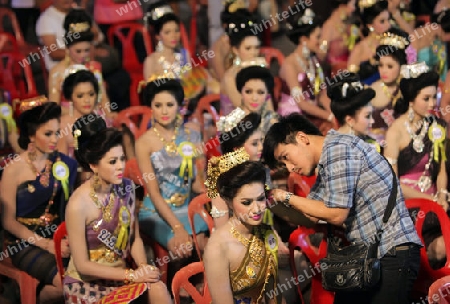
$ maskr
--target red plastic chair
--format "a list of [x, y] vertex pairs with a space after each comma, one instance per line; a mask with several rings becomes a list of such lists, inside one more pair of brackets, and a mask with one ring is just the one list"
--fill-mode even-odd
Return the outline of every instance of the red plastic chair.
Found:
[[61, 249], [61, 242], [63, 238], [67, 236], [66, 222], [62, 222], [58, 227], [53, 236], [53, 238], [55, 249], [55, 256], [57, 267], [61, 280], [61, 282], [63, 282], [65, 270], [63, 264]]
[[20, 52], [19, 47], [15, 38], [12, 34], [5, 32], [0, 32], [0, 51], [3, 52], [7, 51], [16, 52]]
[[139, 83], [143, 78], [143, 64], [139, 61], [134, 45], [134, 39], [137, 33], [141, 33], [145, 37], [148, 33], [141, 24], [134, 22], [127, 22], [113, 25], [108, 31], [108, 38], [110, 45], [114, 47], [114, 37], [117, 37], [122, 47], [122, 64], [125, 70], [129, 73], [131, 78], [130, 95], [130, 102], [131, 106], [136, 106], [140, 104], [137, 90], [138, 90]]
[[433, 304], [449, 304], [450, 302], [450, 292], [449, 294], [450, 286], [450, 276], [446, 276], [437, 280], [430, 286], [428, 294], [428, 303]]
[[220, 150], [220, 142], [218, 137], [216, 135], [216, 137], [209, 139], [204, 145], [205, 148], [204, 153], [206, 155], [206, 159], [208, 160], [215, 156], [221, 156], [222, 154]]
[[210, 233], [212, 233], [214, 228], [214, 222], [211, 216], [205, 208], [205, 205], [212, 200], [203, 193], [191, 200], [188, 207], [188, 215], [189, 221], [193, 234], [193, 240], [196, 247], [197, 253], [200, 260], [202, 262], [202, 257], [195, 232], [194, 218], [197, 213], [207, 224]]
[[288, 190], [298, 196], [305, 197], [308, 195], [311, 189], [312, 185], [314, 185], [316, 179], [315, 175], [310, 177], [306, 176], [302, 176], [296, 173], [292, 172], [290, 174], [288, 178]]
[[37, 304], [36, 293], [36, 289], [39, 283], [40, 282], [26, 273], [20, 270], [13, 266], [11, 259], [9, 257], [3, 259], [0, 263], [0, 275], [5, 276], [14, 280], [18, 283], [20, 291], [20, 303], [33, 304]]
[[189, 278], [195, 275], [200, 273], [204, 273], [204, 267], [203, 262], [194, 262], [184, 267], [177, 271], [173, 279], [172, 284], [172, 291], [174, 298], [175, 304], [180, 304], [180, 289], [182, 288], [192, 297], [193, 301], [197, 304], [207, 304], [211, 303], [212, 299], [210, 294], [206, 280], [204, 281], [203, 294], [202, 294], [189, 282]]
[[134, 183], [135, 185], [139, 185], [143, 187], [145, 187], [145, 181], [142, 177], [142, 174], [139, 168], [136, 157], [131, 159], [127, 160], [126, 165], [125, 163], [124, 177], [131, 179]]
[[219, 119], [219, 115], [216, 110], [212, 104], [212, 103], [220, 100], [220, 95], [218, 94], [208, 94], [200, 99], [197, 105], [194, 113], [193, 116], [195, 118], [199, 121], [201, 129], [202, 131], [204, 128], [204, 120], [203, 113], [205, 112], [209, 113], [212, 117], [215, 122]]
[[2, 81], [0, 84], [3, 88], [9, 91], [13, 100], [17, 98], [24, 99], [38, 96], [35, 83], [30, 65], [26, 63], [26, 58], [18, 52], [4, 52], [0, 54], [0, 75], [2, 75]]
[[115, 119], [113, 123], [114, 127], [118, 128], [122, 127], [123, 124], [127, 126], [133, 134], [136, 140], [148, 130], [148, 126], [151, 120], [152, 112], [150, 108], [146, 106], [133, 106], [121, 111]]
[[277, 49], [270, 47], [262, 47], [260, 50], [260, 54], [265, 57], [267, 64], [268, 62], [269, 66], [273, 59], [274, 60], [278, 61], [279, 66], [281, 66], [283, 64], [285, 57], [282, 52]]
[[143, 243], [151, 247], [154, 253], [155, 259], [160, 259], [157, 261], [162, 261], [162, 265], [159, 263], [154, 264], [159, 268], [161, 275], [161, 276], [160, 280], [166, 284], [167, 284], [168, 270], [168, 263], [166, 263], [164, 258], [167, 257], [171, 258], [170, 257], [169, 252], [163, 247], [160, 244], [146, 236], [144, 232], [141, 229], [140, 234], [140, 235], [143, 241]]
[[422, 233], [424, 221], [427, 213], [434, 212], [438, 218], [444, 239], [447, 256], [447, 260], [444, 266], [438, 269], [433, 269], [429, 263], [426, 248], [422, 246], [420, 253], [421, 257], [419, 274], [413, 289], [415, 297], [426, 296], [431, 285], [435, 281], [446, 276], [450, 275], [450, 259], [448, 255], [450, 252], [450, 220], [443, 208], [434, 202], [426, 199], [417, 198], [415, 199], [408, 199], [405, 201], [407, 209], [418, 209], [417, 213], [413, 213], [413, 217], [416, 217], [415, 227], [420, 239], [424, 242]]

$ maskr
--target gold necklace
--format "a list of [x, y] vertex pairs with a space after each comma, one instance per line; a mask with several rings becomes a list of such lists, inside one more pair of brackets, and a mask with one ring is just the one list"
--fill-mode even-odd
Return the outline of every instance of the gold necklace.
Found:
[[395, 95], [390, 92], [388, 86], [382, 82], [381, 84], [383, 92], [388, 99], [391, 100], [392, 100], [392, 106], [396, 106], [395, 105], [397, 101], [401, 96], [401, 92], [399, 88], [399, 80], [397, 80], [396, 83], [396, 89], [393, 91], [397, 93]]
[[29, 151], [28, 153], [28, 157], [27, 162], [29, 165], [31, 169], [36, 176], [36, 177], [40, 177], [39, 180], [42, 186], [47, 187], [49, 186], [50, 172], [50, 170], [52, 163], [48, 158], [46, 161], [45, 170], [42, 174], [38, 171], [36, 167], [32, 162], [32, 158], [35, 159], [35, 155], [31, 156]]
[[154, 132], [165, 146], [165, 149], [168, 154], [172, 156], [177, 153], [177, 150], [178, 148], [175, 142], [177, 134], [178, 134], [179, 127], [178, 124], [175, 128], [174, 133], [171, 138], [170, 142], [167, 142], [165, 138], [159, 133], [155, 126], [153, 128]]
[[95, 191], [93, 187], [91, 187], [90, 196], [97, 208], [101, 209], [102, 211], [102, 215], [103, 219], [107, 222], [110, 222], [112, 219], [112, 215], [111, 211], [115, 198], [114, 191], [112, 187], [111, 191], [108, 204], [105, 206], [101, 203], [100, 202], [96, 192]]
[[251, 240], [243, 236], [240, 232], [236, 230], [234, 226], [231, 226], [230, 231], [233, 236], [234, 237], [239, 241], [246, 247], [248, 248], [250, 244]]

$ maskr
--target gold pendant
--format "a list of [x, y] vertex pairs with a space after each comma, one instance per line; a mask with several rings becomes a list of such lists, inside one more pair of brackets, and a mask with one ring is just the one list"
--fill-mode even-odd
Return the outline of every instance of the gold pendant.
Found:
[[29, 193], [34, 193], [35, 192], [35, 188], [32, 184], [28, 184], [28, 189]]
[[173, 154], [177, 152], [177, 147], [175, 143], [171, 142], [172, 143], [168, 143], [165, 149], [166, 149], [166, 150], [169, 154]]
[[256, 273], [254, 269], [250, 266], [247, 266], [246, 269], [246, 274], [247, 274], [249, 278], [253, 279], [256, 278]]
[[104, 218], [106, 222], [110, 222], [112, 219], [111, 211], [109, 210], [105, 210], [104, 214]]

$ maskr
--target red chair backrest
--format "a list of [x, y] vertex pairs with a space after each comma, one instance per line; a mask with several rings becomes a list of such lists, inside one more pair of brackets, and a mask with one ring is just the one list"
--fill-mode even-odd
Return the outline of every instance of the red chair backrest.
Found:
[[63, 282], [64, 274], [65, 270], [64, 269], [62, 258], [61, 247], [61, 242], [64, 237], [67, 236], [66, 223], [62, 222], [58, 227], [55, 232], [53, 236], [53, 238], [55, 249], [55, 257], [57, 265], [57, 267], [61, 280], [61, 282]]
[[147, 131], [149, 123], [151, 122], [152, 112], [150, 108], [146, 106], [133, 106], [121, 111], [115, 119], [113, 123], [114, 127], [120, 128], [124, 123], [128, 127], [133, 134], [136, 140]]
[[13, 32], [10, 34], [14, 35], [18, 45], [22, 46], [26, 44], [18, 22], [17, 18], [15, 14], [11, 9], [5, 8], [0, 8], [0, 31], [5, 32], [9, 32], [5, 29], [4, 25], [6, 20], [8, 20], [12, 27]]
[[210, 304], [212, 300], [211, 297], [206, 280], [205, 278], [204, 282], [203, 293], [202, 295], [190, 281], [189, 283], [189, 278], [195, 275], [200, 273], [204, 273], [204, 267], [203, 262], [194, 262], [182, 268], [176, 272], [173, 278], [172, 283], [172, 291], [174, 298], [175, 304], [180, 304], [180, 289], [182, 288], [191, 296], [193, 301], [197, 304]]
[[212, 104], [212, 102], [215, 102], [220, 100], [220, 94], [208, 94], [200, 99], [196, 107], [193, 117], [197, 119], [199, 121], [202, 131], [204, 128], [204, 118], [203, 113], [205, 112], [209, 113], [212, 117], [213, 121], [218, 121], [219, 117], [219, 115], [216, 110]]
[[193, 232], [193, 239], [196, 246], [197, 253], [201, 262], [202, 258], [195, 231], [194, 217], [198, 214], [206, 223], [208, 226], [209, 232], [212, 233], [214, 226], [214, 222], [211, 216], [205, 208], [205, 205], [211, 201], [211, 199], [207, 197], [208, 196], [204, 193], [194, 198], [189, 204], [188, 209], [188, 217], [191, 228]]
[[221, 156], [222, 154], [220, 150], [220, 142], [218, 137], [216, 135], [216, 137], [209, 139], [204, 145], [205, 148], [204, 153], [205, 154], [208, 161], [210, 159], [215, 156]]
[[[148, 34], [147, 30], [144, 30], [144, 26], [142, 24], [135, 22], [126, 22], [113, 25], [108, 31], [108, 40], [110, 45], [114, 47], [114, 37], [117, 37], [122, 47], [122, 62], [124, 69], [130, 72], [137, 72], [142, 73], [143, 69], [143, 64], [139, 61], [134, 45], [134, 39], [137, 33], [141, 33], [144, 37]], [[144, 39], [144, 45], [145, 43], [145, 37]]]
[[0, 54], [0, 75], [2, 75], [2, 83], [0, 84], [4, 89], [9, 91], [12, 99], [21, 98], [19, 99], [24, 99], [38, 96], [38, 94], [32, 72], [29, 62], [30, 58], [25, 58], [22, 54], [15, 52], [4, 52]]
[[142, 174], [139, 168], [136, 158], [132, 158], [128, 160], [127, 161], [125, 165], [124, 176], [125, 177], [130, 179], [136, 184], [134, 185], [139, 185], [146, 188], [145, 181], [142, 176]]
[[450, 302], [450, 292], [449, 294], [450, 286], [450, 276], [446, 276], [437, 280], [430, 286], [428, 294], [428, 303], [433, 304], [449, 304]]
[[[415, 221], [415, 227], [418, 234], [424, 244], [424, 239], [422, 234], [424, 221], [428, 213], [435, 213], [439, 221], [445, 244], [446, 252], [450, 253], [450, 220], [443, 208], [435, 202], [425, 199], [416, 198], [405, 200], [406, 207], [409, 209], [418, 209], [417, 212], [413, 212], [412, 216]], [[415, 292], [427, 295], [429, 287], [434, 281], [450, 274], [450, 260], [448, 257], [444, 267], [437, 269], [433, 269], [430, 265], [427, 254], [426, 247], [421, 247], [421, 258], [419, 275], [414, 288]]]
[[15, 53], [20, 52], [18, 44], [15, 38], [12, 34], [5, 32], [0, 32], [0, 51], [2, 52], [6, 51], [17, 52]]
[[260, 50], [260, 54], [265, 57], [267, 64], [271, 65], [271, 61], [275, 59], [281, 67], [282, 63], [283, 64], [285, 57], [281, 51], [277, 49], [270, 47], [262, 47]]

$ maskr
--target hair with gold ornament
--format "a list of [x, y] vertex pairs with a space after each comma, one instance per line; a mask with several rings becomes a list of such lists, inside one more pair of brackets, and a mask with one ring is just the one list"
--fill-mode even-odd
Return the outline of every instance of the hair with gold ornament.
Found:
[[234, 13], [239, 9], [247, 9], [248, 7], [245, 2], [244, 0], [225, 0], [223, 4], [225, 8], [226, 11], [230, 13]]
[[49, 101], [45, 95], [41, 95], [39, 96], [26, 99], [20, 101], [20, 112], [23, 112], [31, 109], [37, 106], [39, 106]]
[[417, 63], [406, 65], [402, 65], [401, 67], [401, 71], [400, 71], [402, 78], [406, 79], [419, 77], [421, 74], [426, 73], [430, 70], [429, 69], [428, 65], [424, 62], [419, 62], [421, 63]]
[[238, 107], [235, 109], [227, 115], [225, 116], [221, 116], [216, 124], [217, 126], [217, 130], [220, 132], [228, 132], [235, 128], [238, 124], [246, 115], [244, 110]]
[[83, 23], [73, 23], [69, 25], [69, 33], [76, 33], [85, 32], [89, 30], [90, 30], [90, 24], [86, 22], [81, 22]]
[[390, 32], [386, 32], [379, 36], [379, 45], [386, 45], [394, 47], [398, 49], [400, 49], [404, 50], [410, 44], [408, 40], [404, 37], [395, 34]]
[[228, 171], [232, 168], [249, 160], [250, 158], [249, 154], [246, 152], [244, 147], [237, 150], [223, 155], [219, 157], [213, 157], [208, 161], [207, 174], [207, 179], [205, 183], [207, 190], [207, 196], [212, 199], [218, 197], [217, 181], [218, 177], [222, 174]]
[[379, 0], [359, 0], [358, 2], [358, 6], [361, 11], [365, 9], [369, 8], [375, 5], [378, 1]]

